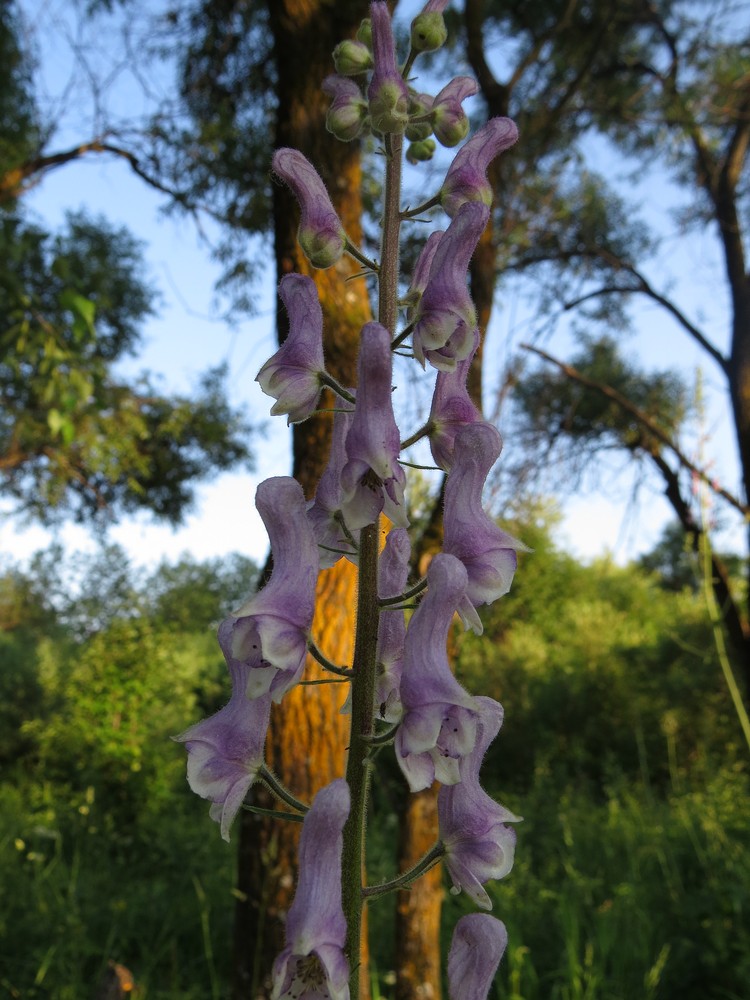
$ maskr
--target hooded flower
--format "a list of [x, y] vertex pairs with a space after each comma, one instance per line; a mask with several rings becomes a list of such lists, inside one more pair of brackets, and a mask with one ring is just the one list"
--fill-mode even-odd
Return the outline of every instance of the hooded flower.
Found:
[[273, 559], [272, 575], [265, 586], [222, 623], [219, 629], [219, 642], [231, 669], [249, 667], [245, 692], [248, 698], [258, 698], [270, 691], [275, 701], [280, 701], [284, 693], [298, 681], [305, 664], [308, 636], [314, 612], [315, 590], [319, 567], [318, 547], [306, 514], [306, 504], [301, 486], [291, 477], [275, 477], [260, 483], [256, 493], [256, 506], [268, 531]]
[[508, 118], [499, 117], [492, 119], [469, 140], [456, 155], [446, 175], [440, 194], [441, 204], [445, 212], [453, 219], [465, 202], [479, 202], [490, 207], [493, 197], [493, 191], [486, 175], [489, 164], [495, 157], [515, 143], [518, 137], [518, 131], [514, 122]]
[[492, 518], [487, 515], [482, 506], [482, 493], [488, 473], [501, 453], [502, 440], [498, 431], [490, 423], [478, 422], [462, 427], [455, 436], [452, 468], [446, 482], [444, 514], [444, 551], [458, 558], [468, 571], [468, 585], [465, 598], [458, 610], [465, 624], [472, 627], [479, 634], [482, 630], [475, 608], [483, 604], [489, 604], [509, 591], [517, 564], [517, 550], [526, 551], [526, 546], [500, 529]]
[[328, 130], [339, 139], [343, 141], [351, 141], [361, 133], [368, 114], [368, 105], [357, 83], [348, 77], [339, 75], [330, 75], [323, 80], [322, 89], [333, 98], [327, 114], [326, 123]]
[[[309, 505], [308, 517], [319, 547], [321, 569], [332, 567], [344, 554], [356, 564], [358, 557], [341, 523], [342, 518], [343, 494], [341, 483], [341, 472], [347, 461], [345, 442], [354, 417], [354, 410], [348, 411], [339, 409], [334, 415], [329, 460], [319, 482], [314, 499]], [[356, 539], [358, 535], [358, 529], [349, 533]]]
[[454, 370], [457, 361], [468, 356], [473, 348], [477, 323], [476, 311], [467, 287], [467, 272], [470, 260], [489, 218], [489, 207], [473, 203], [465, 206], [459, 211], [437, 245], [431, 264], [428, 281], [417, 310], [417, 320], [413, 335], [414, 354], [423, 366], [426, 357], [438, 370]]
[[286, 924], [286, 946], [274, 963], [272, 1000], [349, 1000], [349, 967], [344, 952], [347, 926], [342, 907], [341, 869], [344, 825], [349, 814], [350, 796], [348, 784], [339, 778], [319, 791], [304, 819], [299, 846], [299, 877], [295, 896], [288, 913]]
[[353, 530], [373, 523], [382, 510], [396, 526], [405, 527], [407, 523], [404, 495], [405, 475], [399, 463], [400, 437], [392, 410], [392, 361], [389, 332], [380, 323], [370, 322], [362, 330], [358, 360], [358, 386], [354, 416], [345, 443], [347, 461], [341, 473], [343, 497], [342, 509], [347, 525]]
[[411, 24], [410, 36], [412, 48], [418, 52], [436, 51], [446, 42], [447, 32], [443, 16], [443, 12], [449, 0], [429, 0], [421, 12], [415, 17]]
[[185, 744], [188, 755], [187, 777], [190, 788], [201, 797], [211, 801], [210, 817], [220, 823], [221, 836], [228, 842], [230, 827], [263, 762], [264, 746], [270, 716], [271, 696], [250, 701], [244, 694], [250, 667], [244, 664], [228, 662], [232, 683], [232, 694], [229, 703], [212, 716], [194, 725], [174, 739]]
[[458, 362], [454, 371], [450, 372], [438, 371], [431, 407], [429, 423], [432, 428], [429, 435], [430, 445], [433, 458], [436, 464], [448, 473], [452, 467], [456, 433], [464, 426], [482, 421], [482, 416], [467, 392], [467, 379], [470, 367], [479, 343], [479, 332], [475, 329], [474, 346], [468, 357]]
[[445, 864], [453, 884], [453, 892], [466, 891], [476, 905], [491, 910], [492, 904], [482, 885], [490, 880], [503, 878], [512, 869], [516, 838], [515, 831], [505, 824], [521, 821], [518, 817], [494, 801], [480, 786], [479, 775], [482, 759], [502, 726], [503, 706], [489, 698], [478, 696], [475, 700], [479, 713], [475, 748], [460, 763], [460, 783], [441, 788], [438, 794], [438, 820], [441, 840], [446, 850]]
[[460, 76], [451, 80], [435, 97], [432, 106], [432, 121], [434, 133], [439, 142], [446, 147], [453, 147], [465, 138], [469, 129], [469, 120], [462, 107], [462, 101], [478, 93], [478, 84], [472, 77]]
[[444, 235], [444, 231], [433, 231], [425, 242], [415, 264], [411, 281], [404, 300], [407, 306], [407, 317], [409, 322], [414, 321], [418, 315], [420, 302], [429, 281], [432, 265], [439, 245]]
[[368, 89], [369, 106], [372, 126], [375, 131], [382, 133], [400, 133], [404, 131], [408, 120], [408, 89], [397, 66], [395, 47], [390, 16], [386, 3], [376, 0], [370, 7], [374, 69]]
[[492, 981], [507, 946], [507, 932], [502, 922], [487, 914], [472, 913], [462, 917], [455, 926], [448, 958], [449, 1000], [487, 1000]]
[[428, 591], [409, 623], [406, 635], [400, 691], [404, 715], [396, 736], [397, 759], [413, 793], [429, 787], [436, 778], [444, 784], [454, 784], [460, 780], [459, 761], [474, 749], [478, 713], [475, 699], [462, 688], [450, 670], [446, 649], [448, 632], [453, 615], [464, 594], [467, 582], [466, 571], [459, 561], [452, 556], [441, 553], [434, 557], [427, 572]]
[[[376, 717], [384, 721], [394, 723], [401, 718], [402, 711], [399, 691], [406, 627], [403, 610], [386, 607], [380, 611], [377, 651], [378, 676], [376, 682], [375, 707]], [[380, 599], [395, 597], [404, 592], [408, 577], [411, 548], [407, 529], [394, 527], [389, 533], [379, 560], [378, 591]]]
[[300, 151], [289, 148], [281, 148], [274, 153], [272, 160], [272, 169], [290, 188], [300, 204], [301, 216], [298, 232], [298, 241], [303, 251], [314, 267], [327, 268], [337, 262], [346, 248], [346, 235], [340, 219], [334, 209], [322, 180], [315, 169]]
[[285, 305], [289, 319], [289, 333], [282, 346], [262, 367], [256, 378], [263, 392], [277, 399], [271, 410], [271, 416], [287, 412], [289, 424], [305, 420], [316, 410], [321, 389], [320, 375], [324, 370], [324, 360], [322, 336], [323, 316], [315, 285], [311, 278], [294, 273], [283, 276], [279, 288], [279, 295]]

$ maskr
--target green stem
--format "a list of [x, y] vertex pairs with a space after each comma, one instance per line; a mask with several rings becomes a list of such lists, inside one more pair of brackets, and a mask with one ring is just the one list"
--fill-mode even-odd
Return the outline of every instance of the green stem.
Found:
[[303, 814], [309, 811], [309, 806], [299, 800], [291, 793], [264, 763], [261, 768], [258, 775], [259, 779], [268, 787], [273, 794], [291, 808]]
[[338, 666], [328, 659], [317, 646], [313, 640], [309, 639], [307, 645], [308, 651], [317, 662], [327, 670], [340, 676], [349, 678], [353, 676], [353, 672], [350, 668]]
[[340, 385], [335, 379], [326, 372], [319, 372], [319, 380], [321, 384], [329, 387], [340, 397], [346, 401], [354, 405], [356, 401], [354, 396]]
[[401, 594], [392, 597], [380, 599], [380, 605], [382, 609], [393, 605], [398, 605], [421, 593], [428, 586], [426, 577], [421, 579], [413, 586]]
[[407, 449], [420, 440], [434, 431], [435, 425], [433, 421], [429, 421], [423, 425], [423, 426], [401, 442], [400, 447], [402, 451]]
[[445, 848], [442, 842], [437, 842], [412, 868], [393, 879], [386, 882], [363, 888], [364, 897], [377, 897], [396, 890], [407, 888], [417, 879], [423, 875], [438, 863], [445, 854]]

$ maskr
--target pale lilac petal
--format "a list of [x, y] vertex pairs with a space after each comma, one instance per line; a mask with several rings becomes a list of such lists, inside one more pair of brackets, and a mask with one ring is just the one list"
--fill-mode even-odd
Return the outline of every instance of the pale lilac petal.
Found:
[[470, 260], [489, 218], [489, 208], [478, 203], [469, 203], [460, 210], [440, 240], [433, 258], [428, 282], [419, 304], [412, 343], [415, 355], [423, 365], [426, 357], [436, 369], [449, 371], [454, 369], [457, 361], [467, 357], [473, 349], [477, 322], [476, 311], [467, 287], [467, 273]]
[[476, 737], [477, 711], [474, 698], [463, 689], [451, 672], [447, 657], [446, 642], [453, 615], [464, 594], [467, 582], [466, 572], [460, 561], [442, 552], [434, 557], [427, 572], [428, 591], [409, 623], [406, 636], [400, 692], [404, 715], [396, 737], [397, 759], [413, 792], [428, 787], [435, 776], [445, 782], [458, 781], [457, 762], [473, 749]]
[[489, 880], [504, 878], [512, 868], [516, 841], [515, 831], [506, 824], [519, 822], [520, 818], [495, 801], [481, 789], [479, 774], [483, 757], [502, 725], [503, 707], [488, 697], [476, 697], [475, 702], [479, 714], [474, 748], [459, 762], [460, 782], [440, 789], [438, 796], [438, 816], [440, 837], [446, 850], [445, 864], [455, 892], [466, 891], [476, 904], [491, 910], [491, 900], [482, 886]]
[[306, 513], [306, 503], [300, 484], [290, 477], [274, 477], [261, 483], [256, 492], [256, 506], [268, 531], [273, 557], [273, 572], [265, 586], [241, 606], [219, 629], [219, 640], [228, 662], [246, 663], [250, 668], [247, 690], [248, 697], [258, 697], [271, 690], [276, 701], [297, 681], [304, 667], [307, 640], [314, 612], [316, 583], [319, 569], [318, 546]]
[[315, 267], [326, 268], [334, 264], [342, 255], [346, 246], [346, 234], [322, 180], [313, 166], [300, 151], [289, 148], [281, 148], [274, 153], [272, 160], [272, 169], [290, 188], [300, 204], [301, 218], [298, 233], [298, 240], [304, 253]]
[[454, 371], [448, 372], [438, 371], [429, 419], [431, 427], [429, 438], [432, 455], [436, 464], [448, 473], [452, 466], [456, 434], [462, 427], [482, 421], [482, 415], [467, 392], [467, 380], [469, 371], [479, 343], [479, 331], [475, 330], [474, 347], [469, 355], [457, 363]]
[[[401, 718], [402, 710], [399, 692], [406, 630], [404, 610], [385, 607], [381, 612], [379, 621], [377, 655], [378, 675], [376, 681], [375, 703], [376, 715], [383, 721], [394, 723]], [[385, 546], [379, 560], [378, 592], [381, 599], [396, 597], [405, 590], [408, 577], [411, 547], [407, 530], [403, 528], [393, 528], [388, 534]]]
[[382, 133], [396, 133], [403, 132], [408, 121], [408, 89], [398, 68], [390, 14], [386, 3], [378, 0], [370, 5], [374, 66], [374, 70], [368, 89], [369, 106], [372, 126], [375, 131]]
[[289, 424], [307, 419], [316, 410], [321, 390], [320, 374], [324, 372], [323, 335], [323, 317], [316, 287], [311, 278], [296, 273], [283, 276], [279, 288], [279, 295], [285, 305], [289, 319], [289, 332], [283, 344], [261, 369], [256, 378], [264, 392], [277, 400], [271, 411], [272, 415], [287, 413]]
[[507, 945], [507, 932], [502, 922], [487, 914], [472, 913], [460, 918], [455, 927], [448, 959], [449, 1000], [486, 1000], [495, 974]]
[[343, 950], [346, 937], [346, 922], [342, 908], [341, 887], [341, 869], [343, 842], [343, 828], [349, 813], [350, 797], [348, 785], [343, 779], [338, 779], [319, 791], [304, 819], [299, 848], [299, 877], [294, 899], [288, 913], [286, 927], [286, 947], [274, 962], [272, 1000], [290, 996], [304, 1000], [327, 998], [334, 1000], [349, 1000], [349, 967]]
[[392, 360], [389, 332], [380, 323], [368, 323], [362, 330], [358, 363], [358, 387], [354, 417], [345, 443], [347, 462], [341, 473], [343, 500], [342, 508], [346, 522], [353, 530], [374, 522], [382, 510], [396, 526], [405, 527], [407, 522], [404, 498], [405, 474], [399, 463], [400, 439], [392, 408]]
[[433, 261], [441, 239], [444, 234], [442, 231], [433, 231], [426, 241], [417, 259], [409, 288], [404, 299], [408, 307], [407, 318], [409, 322], [413, 321], [418, 313], [418, 308], [428, 282]]
[[448, 170], [440, 194], [442, 207], [450, 217], [454, 217], [466, 202], [478, 202], [490, 207], [493, 199], [493, 190], [487, 179], [487, 169], [493, 159], [516, 142], [518, 138], [518, 129], [510, 118], [499, 117], [492, 119], [470, 139], [466, 143], [457, 154]]
[[[517, 550], [526, 551], [526, 546], [500, 529], [493, 519], [488, 516], [482, 507], [482, 493], [486, 479], [502, 448], [502, 440], [496, 428], [485, 422], [477, 422], [460, 429], [455, 438], [453, 464], [446, 482], [444, 516], [444, 551], [457, 557], [467, 569], [468, 581], [466, 596], [468, 603], [475, 608], [483, 604], [489, 604], [509, 591], [517, 563]], [[459, 608], [459, 613], [464, 616], [464, 608]]]
[[468, 118], [462, 107], [462, 102], [478, 92], [478, 84], [473, 78], [466, 76], [453, 78], [436, 96], [432, 106], [432, 123], [435, 136], [442, 145], [452, 148], [467, 136], [469, 128]]
[[[341, 473], [347, 461], [345, 442], [354, 416], [354, 409], [347, 411], [339, 409], [334, 415], [329, 461], [320, 479], [315, 496], [308, 509], [308, 516], [319, 548], [321, 569], [331, 567], [344, 555], [356, 564], [358, 557], [341, 525], [339, 517], [343, 517], [342, 508], [344, 501], [341, 483]], [[359, 531], [355, 529], [349, 532], [357, 540]]]

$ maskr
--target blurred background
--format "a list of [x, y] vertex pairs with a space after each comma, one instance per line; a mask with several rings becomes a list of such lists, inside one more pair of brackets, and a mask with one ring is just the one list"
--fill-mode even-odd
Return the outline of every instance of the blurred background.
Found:
[[[380, 158], [372, 139], [339, 145], [321, 139], [327, 101], [318, 91], [337, 41], [354, 34], [368, 6], [351, 0], [174, 0], [0, 0], [0, 996], [68, 1000], [87, 997], [206, 998], [265, 996], [263, 978], [282, 929], [289, 885], [261, 885], [245, 851], [262, 842], [267, 862], [287, 851], [244, 815], [228, 848], [185, 782], [185, 752], [168, 739], [226, 702], [228, 685], [215, 627], [255, 587], [268, 543], [252, 501], [259, 480], [294, 469], [310, 494], [325, 458], [319, 437], [268, 419], [270, 404], [253, 379], [285, 330], [274, 296], [278, 277], [295, 257], [296, 208], [268, 171], [274, 145], [295, 145], [315, 160], [350, 234], [376, 256]], [[504, 528], [527, 544], [510, 594], [484, 613], [485, 635], [454, 635], [456, 673], [468, 689], [503, 701], [507, 719], [482, 771], [486, 788], [523, 817], [513, 873], [488, 889], [511, 940], [491, 995], [497, 1000], [747, 1000], [750, 977], [750, 755], [747, 525], [750, 466], [750, 284], [746, 259], [750, 124], [750, 6], [742, 2], [454, 0], [447, 9], [448, 49], [420, 59], [418, 89], [434, 93], [458, 72], [476, 76], [481, 92], [465, 104], [475, 127], [506, 113], [517, 121], [522, 139], [490, 169], [496, 212], [471, 266], [471, 287], [487, 337], [470, 388], [506, 441], [484, 499]], [[438, 872], [425, 898], [382, 900], [370, 908], [372, 999], [440, 998], [439, 948], [468, 901], [445, 893]], [[369, 878], [388, 879], [433, 828], [430, 796], [411, 813], [398, 769], [387, 762], [373, 792]], [[341, 378], [347, 383], [372, 288], [315, 275]], [[415, 551], [427, 557], [439, 532], [439, 475], [425, 470], [409, 490]], [[401, 361], [395, 369], [405, 438], [429, 413], [431, 384]], [[438, 189], [452, 153], [441, 149], [405, 174], [405, 203], [417, 204]], [[274, 746], [305, 744], [288, 714], [278, 713]], [[418, 2], [394, 4], [402, 53]], [[404, 275], [428, 229], [405, 225]], [[331, 570], [330, 607], [344, 606], [345, 570]], [[297, 789], [307, 780], [278, 750], [274, 764]], [[341, 312], [342, 288], [358, 289], [350, 333]], [[326, 652], [343, 663], [348, 653], [328, 634]], [[426, 959], [405, 969], [409, 944]], [[337, 718], [339, 696], [317, 706]]]

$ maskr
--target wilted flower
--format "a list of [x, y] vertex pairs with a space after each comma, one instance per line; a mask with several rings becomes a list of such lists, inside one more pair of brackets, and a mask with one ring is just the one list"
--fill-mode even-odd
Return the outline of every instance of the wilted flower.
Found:
[[219, 822], [222, 839], [229, 841], [229, 829], [263, 762], [264, 747], [270, 716], [271, 696], [250, 700], [245, 695], [249, 665], [228, 661], [232, 684], [232, 694], [228, 703], [214, 715], [199, 722], [174, 739], [185, 744], [188, 755], [187, 778], [191, 789], [200, 796], [211, 801], [210, 814], [212, 819]]
[[304, 819], [299, 846], [299, 877], [295, 896], [288, 913], [286, 924], [286, 946], [274, 963], [272, 1000], [290, 997], [297, 1000], [349, 1000], [349, 967], [344, 951], [347, 927], [342, 907], [341, 865], [343, 842], [342, 832], [350, 809], [350, 794], [347, 782], [339, 778], [319, 791]]
[[346, 234], [322, 180], [315, 169], [300, 151], [288, 148], [281, 148], [274, 153], [272, 160], [273, 171], [289, 186], [300, 204], [301, 218], [298, 233], [298, 241], [304, 253], [315, 267], [326, 268], [334, 264], [342, 255], [346, 246]]
[[398, 762], [413, 792], [429, 787], [436, 778], [446, 785], [460, 781], [459, 762], [474, 748], [478, 714], [474, 698], [463, 689], [451, 672], [447, 657], [446, 644], [451, 620], [464, 594], [467, 582], [466, 571], [460, 562], [452, 556], [441, 553], [434, 557], [427, 571], [428, 591], [409, 623], [406, 635], [400, 693], [404, 714], [396, 736], [396, 753]]
[[445, 486], [444, 537], [444, 551], [457, 557], [468, 570], [466, 598], [458, 610], [465, 624], [470, 625], [479, 633], [483, 629], [474, 608], [483, 604], [489, 604], [509, 591], [517, 564], [516, 552], [526, 550], [526, 546], [500, 529], [484, 510], [482, 504], [482, 493], [488, 473], [501, 453], [502, 440], [498, 431], [490, 423], [478, 422], [460, 429], [455, 438], [452, 467]]
[[455, 892], [465, 891], [479, 907], [491, 910], [492, 904], [482, 885], [490, 880], [503, 878], [512, 869], [516, 839], [515, 831], [507, 825], [521, 820], [494, 800], [480, 787], [479, 774], [483, 757], [502, 726], [503, 710], [500, 704], [487, 697], [475, 697], [479, 714], [475, 748], [459, 763], [460, 783], [439, 789], [438, 798], [438, 820], [441, 840], [446, 850], [445, 864]]
[[386, 3], [376, 0], [370, 7], [374, 64], [374, 70], [368, 89], [370, 115], [373, 129], [381, 133], [398, 133], [403, 132], [408, 121], [408, 89], [397, 66], [395, 47], [390, 16]]
[[382, 510], [395, 525], [403, 527], [407, 524], [404, 496], [405, 474], [398, 460], [400, 449], [400, 437], [392, 409], [392, 361], [389, 332], [380, 323], [370, 322], [362, 330], [358, 363], [358, 386], [354, 416], [345, 444], [348, 459], [340, 475], [344, 501], [341, 507], [347, 524], [352, 530], [373, 523]]
[[432, 260], [428, 280], [417, 309], [417, 320], [412, 340], [415, 357], [423, 364], [426, 357], [435, 368], [447, 371], [454, 370], [457, 361], [468, 356], [473, 347], [477, 322], [476, 311], [467, 287], [467, 272], [470, 260], [489, 218], [489, 209], [484, 205], [474, 203], [463, 206], [440, 239]]
[[256, 378], [264, 392], [277, 400], [271, 410], [272, 415], [287, 413], [289, 424], [307, 419], [316, 410], [321, 390], [320, 374], [325, 370], [322, 335], [323, 316], [315, 284], [309, 277], [293, 273], [283, 276], [279, 288], [279, 295], [285, 305], [289, 319], [288, 335], [281, 347], [262, 367]]
[[487, 1000], [492, 981], [507, 946], [507, 932], [502, 922], [487, 914], [472, 913], [461, 917], [455, 926], [448, 958], [449, 1000]]
[[273, 558], [273, 573], [265, 586], [222, 623], [219, 630], [219, 642], [230, 667], [239, 665], [248, 666], [246, 693], [249, 698], [261, 697], [270, 691], [275, 701], [280, 701], [284, 693], [297, 682], [304, 668], [307, 648], [307, 639], [312, 622], [319, 563], [317, 543], [306, 515], [306, 503], [300, 484], [290, 477], [275, 477], [260, 483], [256, 493], [256, 506], [268, 531]]
[[471, 138], [467, 142], [457, 154], [447, 172], [440, 194], [441, 204], [445, 212], [453, 219], [466, 202], [479, 202], [490, 207], [494, 193], [486, 177], [488, 165], [497, 155], [514, 144], [518, 137], [517, 127], [511, 119], [502, 117], [492, 119]]

